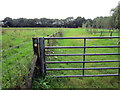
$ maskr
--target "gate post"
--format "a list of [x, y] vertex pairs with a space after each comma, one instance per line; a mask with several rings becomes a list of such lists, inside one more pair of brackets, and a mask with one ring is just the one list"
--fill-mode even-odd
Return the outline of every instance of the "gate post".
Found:
[[34, 55], [38, 55], [36, 56], [40, 55], [38, 53], [38, 38], [32, 38], [33, 42], [33, 45]]
[[[86, 39], [84, 37], [84, 49], [83, 53], [85, 54], [86, 52], [86, 47], [85, 49], [86, 43]], [[85, 73], [85, 71], [84, 69], [82, 73], [83, 77]], [[84, 62], [85, 60], [85, 56], [84, 54], [83, 56], [83, 60]], [[85, 68], [85, 63], [83, 62], [83, 69]]]
[[35, 63], [34, 76], [35, 77], [36, 77], [40, 75], [40, 63], [39, 56], [40, 58], [39, 51], [39, 39], [37, 38], [32, 38], [33, 42], [33, 46], [34, 54], [35, 55], [37, 56], [37, 60], [33, 61]]
[[110, 32], [110, 36], [112, 36], [112, 32]]
[[44, 76], [46, 73], [46, 67], [45, 54], [45, 48], [44, 37], [40, 37], [39, 40], [39, 46], [40, 54], [39, 58], [40, 64], [40, 72], [41, 76]]

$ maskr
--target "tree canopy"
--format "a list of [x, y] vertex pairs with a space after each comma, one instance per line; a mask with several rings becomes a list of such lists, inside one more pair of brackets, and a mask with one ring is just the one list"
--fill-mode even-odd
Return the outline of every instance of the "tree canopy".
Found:
[[100, 28], [111, 29], [115, 28], [116, 29], [120, 29], [120, 4], [119, 2], [118, 6], [113, 9], [111, 9], [111, 16], [103, 17], [104, 16], [97, 17], [92, 20], [93, 19], [86, 19], [83, 17], [78, 16], [77, 18], [69, 17], [68, 17], [65, 19], [54, 19], [42, 18], [38, 19], [38, 18], [33, 19], [29, 19], [23, 18], [13, 19], [9, 17], [4, 18], [4, 20], [2, 20], [3, 24], [1, 25], [4, 27], [58, 27], [73, 28], [83, 27], [88, 28]]

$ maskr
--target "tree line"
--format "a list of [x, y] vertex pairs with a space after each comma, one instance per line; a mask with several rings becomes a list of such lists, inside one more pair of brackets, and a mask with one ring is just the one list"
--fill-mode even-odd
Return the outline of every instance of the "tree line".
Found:
[[23, 18], [13, 19], [9, 17], [4, 18], [4, 20], [2, 20], [3, 24], [1, 25], [4, 27], [57, 27], [72, 28], [84, 27], [87, 28], [97, 28], [112, 29], [120, 29], [120, 4], [119, 2], [118, 6], [113, 9], [111, 9], [111, 16], [102, 17], [104, 16], [97, 17], [92, 20], [93, 19], [85, 19], [84, 17], [80, 17], [80, 16], [76, 18], [70, 17], [65, 18], [67, 19], [54, 19], [42, 18], [38, 19], [38, 18], [33, 19], [29, 19]]

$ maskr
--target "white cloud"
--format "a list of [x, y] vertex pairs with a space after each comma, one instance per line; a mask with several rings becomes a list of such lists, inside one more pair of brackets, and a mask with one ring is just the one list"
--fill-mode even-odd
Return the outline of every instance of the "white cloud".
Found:
[[80, 16], [87, 18], [95, 18], [97, 16], [107, 16], [109, 15], [109, 11], [113, 8], [117, 6], [119, 0], [1, 0], [1, 3], [0, 8], [2, 12], [1, 16], [0, 14], [0, 19], [2, 19], [6, 17], [17, 18], [23, 17], [26, 18], [40, 18], [44, 17], [49, 18], [65, 18], [71, 16], [75, 17]]

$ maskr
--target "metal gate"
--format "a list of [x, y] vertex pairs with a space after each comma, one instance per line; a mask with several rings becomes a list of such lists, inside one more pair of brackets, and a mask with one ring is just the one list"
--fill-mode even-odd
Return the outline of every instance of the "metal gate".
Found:
[[[117, 38], [119, 39], [120, 37], [118, 36], [113, 36], [111, 37], [45, 37], [33, 38], [33, 42], [34, 54], [36, 54], [38, 56], [40, 72], [41, 75], [44, 76], [46, 75], [47, 71], [66, 70], [82, 70], [82, 75], [59, 75], [61, 76], [57, 75], [58, 76], [54, 75], [51, 77], [91, 77], [108, 76], [120, 76], [120, 63], [118, 67], [97, 67], [89, 68], [85, 68], [85, 63], [96, 63], [113, 62], [118, 62], [119, 64], [120, 60], [106, 60], [90, 61], [86, 61], [86, 56], [96, 56], [101, 55], [99, 56], [108, 55], [120, 55], [119, 51], [118, 53], [90, 53], [86, 53], [86, 48], [120, 48], [120, 46], [119, 45], [111, 46], [86, 46], [87, 39], [113, 39]], [[52, 40], [59, 39], [83, 39], [84, 41], [84, 46], [45, 46], [45, 41], [49, 40], [47, 41], [50, 42], [48, 41], [52, 39]], [[83, 48], [84, 50], [83, 49], [83, 54], [46, 54], [46, 49], [62, 49], [64, 48]], [[46, 61], [46, 57], [48, 57], [49, 56], [77, 56], [83, 56], [83, 61], [63, 61], [65, 60], [61, 61]], [[46, 68], [46, 64], [56, 64], [58, 63], [82, 63], [82, 68]], [[108, 74], [92, 75], [85, 75], [84, 71], [85, 72], [87, 70], [105, 70], [108, 69], [118, 69], [118, 73], [114, 74]]]

